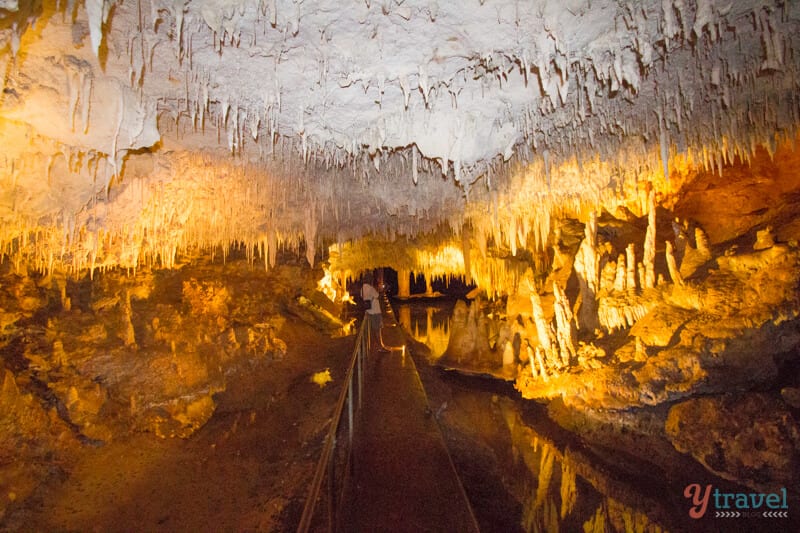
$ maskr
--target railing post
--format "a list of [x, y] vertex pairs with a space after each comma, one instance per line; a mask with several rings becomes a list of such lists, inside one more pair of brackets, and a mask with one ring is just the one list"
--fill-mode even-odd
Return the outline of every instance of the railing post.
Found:
[[365, 349], [368, 353], [369, 348], [372, 344], [372, 340], [371, 323], [369, 323], [369, 316], [365, 313], [364, 321], [367, 322], [367, 326], [365, 330], [366, 335], [364, 335], [365, 341]]
[[348, 422], [349, 420], [348, 429], [348, 446], [352, 449], [354, 427], [353, 426], [353, 380], [352, 375], [348, 382]]
[[362, 367], [363, 349], [359, 349], [359, 352], [357, 356], [357, 368], [358, 390], [358, 408], [360, 409], [362, 405], [363, 387]]
[[328, 463], [328, 475], [327, 473], [328, 481], [327, 485], [328, 487], [328, 531], [332, 533], [335, 529], [335, 511], [336, 499], [334, 495], [335, 456], [336, 444], [337, 439], [334, 436], [333, 443], [332, 458]]

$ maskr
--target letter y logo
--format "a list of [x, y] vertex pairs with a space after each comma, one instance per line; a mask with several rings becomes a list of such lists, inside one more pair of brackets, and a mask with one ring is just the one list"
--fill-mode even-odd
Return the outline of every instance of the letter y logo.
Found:
[[689, 510], [689, 516], [694, 519], [702, 518], [706, 512], [710, 498], [712, 485], [706, 485], [705, 490], [701, 496], [701, 486], [697, 483], [692, 483], [694, 484], [687, 485], [684, 491], [684, 496], [691, 499], [693, 505]]

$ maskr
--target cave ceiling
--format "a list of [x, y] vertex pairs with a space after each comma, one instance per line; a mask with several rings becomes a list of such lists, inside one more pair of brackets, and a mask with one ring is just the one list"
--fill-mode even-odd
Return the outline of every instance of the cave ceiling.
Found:
[[633, 194], [644, 179], [667, 189], [676, 158], [712, 170], [737, 156], [746, 159], [761, 142], [769, 148], [783, 138], [794, 138], [800, 107], [797, 75], [800, 3], [775, 1], [471, 0], [467, 1], [365, 0], [0, 0], [0, 60], [5, 76], [0, 111], [0, 136], [5, 154], [0, 163], [0, 245], [5, 256], [43, 268], [130, 267], [147, 260], [169, 266], [182, 249], [243, 244], [270, 263], [278, 248], [304, 246], [310, 263], [326, 243], [347, 241], [370, 233], [384, 239], [410, 238], [443, 226], [458, 234], [465, 224], [513, 248], [543, 242], [552, 206], [597, 202]]

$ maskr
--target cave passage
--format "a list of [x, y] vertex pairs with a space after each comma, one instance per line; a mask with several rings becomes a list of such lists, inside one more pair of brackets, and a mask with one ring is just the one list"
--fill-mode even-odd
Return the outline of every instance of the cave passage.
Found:
[[368, 531], [391, 530], [401, 525], [403, 529], [437, 531], [478, 531], [479, 527], [455, 469], [422, 385], [413, 359], [406, 346], [406, 334], [394, 319], [394, 314], [388, 306], [388, 299], [384, 299], [383, 344], [389, 352], [372, 351], [368, 358], [363, 403], [358, 414], [349, 471], [344, 484], [343, 503], [338, 528], [345, 531]]
[[426, 530], [537, 531], [800, 531], [800, 2], [792, 0], [466, 0], [455, 2], [425, 0], [0, 0], [0, 531], [291, 531], [297, 528], [343, 396], [355, 340], [366, 312], [360, 289], [371, 274], [387, 300], [384, 339], [390, 350], [369, 359], [371, 408], [362, 412], [359, 465], [344, 492], [340, 530]]

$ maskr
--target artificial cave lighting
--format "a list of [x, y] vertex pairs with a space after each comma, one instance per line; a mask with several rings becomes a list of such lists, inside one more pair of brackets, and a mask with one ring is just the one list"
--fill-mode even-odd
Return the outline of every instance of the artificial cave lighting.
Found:
[[[438, 427], [461, 472], [479, 524], [485, 530], [681, 531], [700, 523], [683, 487], [712, 487], [725, 494], [789, 494], [789, 516], [768, 516], [787, 530], [798, 529], [800, 462], [800, 77], [800, 2], [783, 0], [530, 0], [300, 0], [0, 0], [0, 144], [0, 526], [13, 530], [160, 529], [199, 530], [212, 524], [194, 500], [205, 493], [222, 530], [292, 530], [345, 378], [364, 310], [359, 294], [370, 273], [391, 304], [383, 336], [430, 395], [425, 418]], [[754, 526], [704, 517], [708, 530]], [[159, 492], [162, 480], [177, 504], [140, 495]]]

